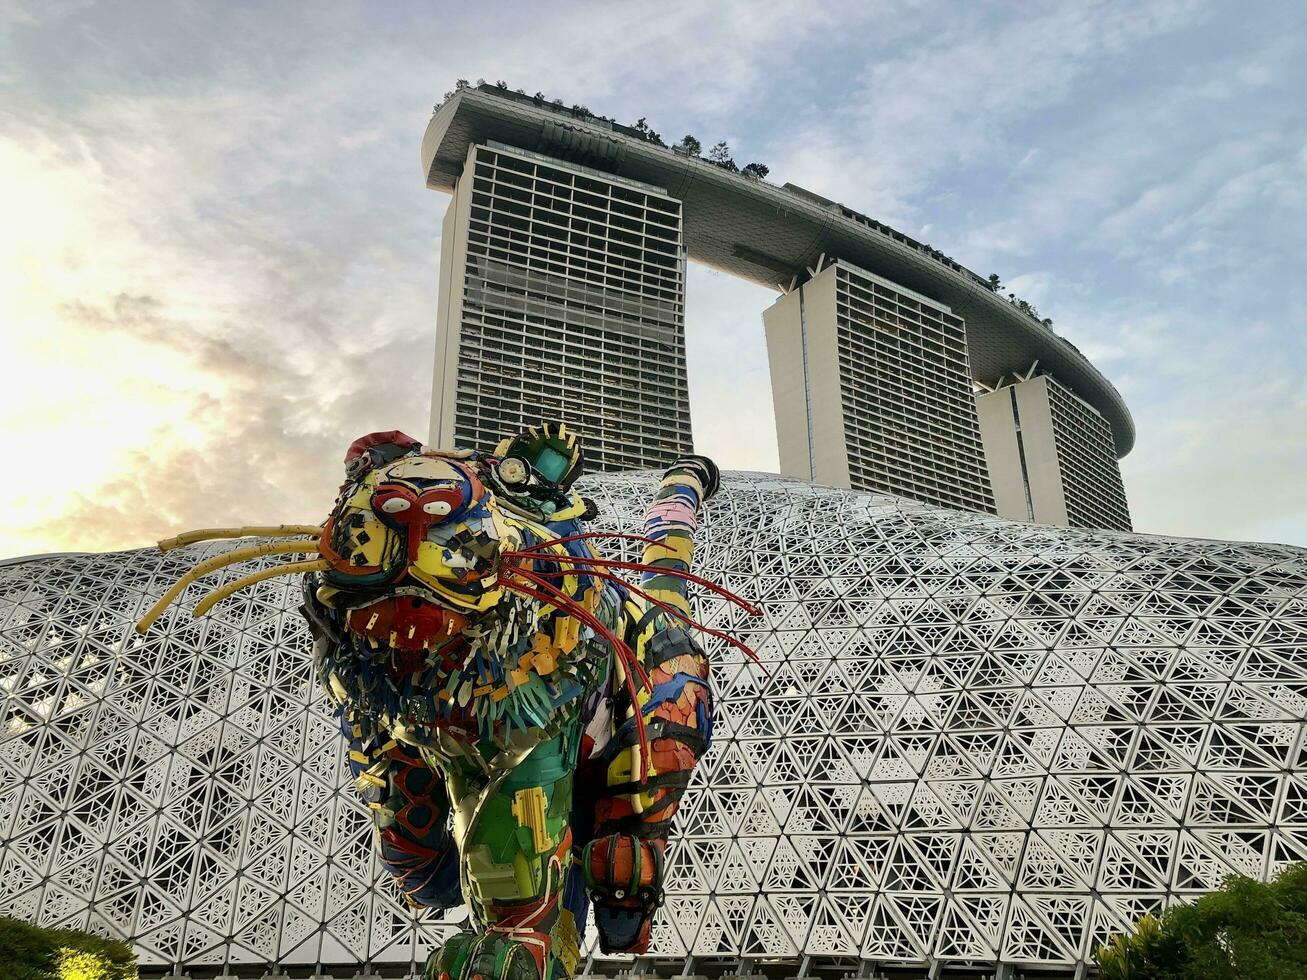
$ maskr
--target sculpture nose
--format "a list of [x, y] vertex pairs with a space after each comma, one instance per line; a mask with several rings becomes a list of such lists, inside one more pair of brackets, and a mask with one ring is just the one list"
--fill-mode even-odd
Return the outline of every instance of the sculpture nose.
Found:
[[417, 560], [420, 546], [427, 538], [431, 527], [442, 523], [465, 509], [465, 489], [456, 483], [426, 488], [420, 491], [401, 485], [382, 485], [374, 496], [373, 505], [382, 521], [403, 532], [406, 544], [406, 557], [410, 563]]

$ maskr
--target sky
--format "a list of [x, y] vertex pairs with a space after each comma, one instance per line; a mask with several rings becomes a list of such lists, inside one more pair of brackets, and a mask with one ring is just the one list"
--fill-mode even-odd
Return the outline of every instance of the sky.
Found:
[[[346, 444], [364, 431], [397, 428], [427, 436], [442, 215], [449, 198], [425, 188], [418, 147], [433, 106], [458, 78], [498, 80], [629, 122], [641, 116], [668, 139], [728, 140], [737, 159], [766, 162], [774, 182], [794, 182], [902, 229], [1028, 298], [1118, 386], [1137, 420], [1138, 444], [1121, 465], [1137, 531], [1307, 545], [1307, 6], [1295, 0], [974, 3], [861, 0], [853, 2], [358, 3], [0, 2], [0, 421], [12, 470], [0, 534], [0, 556], [143, 546], [185, 527], [319, 521], [329, 512]], [[695, 445], [730, 470], [778, 467], [761, 315], [774, 293], [692, 265], [687, 286], [687, 348]]]

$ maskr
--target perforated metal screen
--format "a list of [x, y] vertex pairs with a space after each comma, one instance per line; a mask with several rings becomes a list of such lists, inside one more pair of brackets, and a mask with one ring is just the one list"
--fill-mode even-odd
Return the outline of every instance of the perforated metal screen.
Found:
[[[712, 640], [719, 714], [715, 741], [679, 814], [668, 899], [654, 934], [660, 956], [861, 957], [877, 961], [996, 961], [1073, 967], [1099, 939], [1153, 907], [1215, 887], [1229, 873], [1264, 876], [1307, 853], [1307, 780], [1302, 761], [1307, 692], [1307, 553], [1300, 549], [1046, 528], [759, 475], [731, 474], [700, 532], [699, 569], [766, 609], [759, 622], [705, 596], [696, 610], [708, 625], [734, 628], [769, 664], [770, 678]], [[206, 620], [192, 621], [185, 601], [144, 641], [131, 634], [131, 622], [178, 574], [218, 547], [24, 559], [0, 566], [0, 912], [130, 936], [148, 964], [411, 963], [448, 928], [407, 912], [373, 866], [367, 817], [345, 785], [338, 734], [314, 686], [294, 586], [276, 579], [224, 603]], [[589, 479], [605, 528], [634, 528], [656, 481], [650, 474]]]

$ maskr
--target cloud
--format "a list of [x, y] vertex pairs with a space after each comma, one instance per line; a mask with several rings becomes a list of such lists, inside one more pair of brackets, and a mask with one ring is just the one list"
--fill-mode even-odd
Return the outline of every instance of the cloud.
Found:
[[331, 204], [332, 236], [312, 230], [324, 218], [289, 195], [272, 208], [268, 196], [282, 161], [259, 147], [285, 114], [243, 114], [234, 97], [186, 102], [164, 97], [96, 103], [96, 125], [11, 129], [0, 145], [7, 175], [5, 210], [18, 221], [0, 245], [6, 331], [7, 363], [29, 365], [4, 388], [0, 419], [34, 456], [56, 452], [67, 462], [64, 480], [19, 486], [3, 547], [10, 553], [61, 548], [90, 549], [143, 544], [179, 526], [315, 516], [331, 504], [342, 447], [361, 430], [400, 426], [425, 434], [433, 337], [426, 320], [428, 305], [422, 255], [399, 265], [397, 243], [379, 235], [372, 217], [338, 196]]
[[[135, 546], [190, 525], [317, 519], [331, 503], [344, 446], [362, 431], [398, 427], [426, 437], [434, 340], [439, 220], [447, 199], [422, 187], [416, 152], [430, 104], [460, 75], [504, 77], [614, 112], [647, 113], [651, 85], [661, 107], [693, 105], [690, 113], [725, 114], [766, 80], [759, 49], [829, 27], [829, 16], [808, 16], [795, 28], [796, 3], [760, 20], [745, 3], [712, 10], [687, 1], [659, 11], [596, 5], [574, 17], [540, 17], [531, 32], [509, 11], [436, 20], [400, 6], [362, 22], [350, 8], [325, 6], [310, 19], [290, 10], [236, 11], [224, 8], [33, 6], [11, 20], [0, 62], [17, 66], [29, 84], [7, 96], [0, 147], [7, 232], [0, 236], [6, 363], [24, 366], [3, 392], [0, 421], [34, 457], [58, 452], [67, 477], [20, 486], [0, 554]], [[694, 408], [699, 429], [728, 465], [767, 462], [771, 407], [756, 344], [754, 367], [736, 377], [767, 422], [722, 429], [732, 403], [708, 372], [709, 393]], [[712, 352], [720, 339], [693, 331], [692, 341]]]
[[797, 133], [786, 134], [791, 149], [780, 151], [778, 170], [801, 175], [794, 180], [856, 207], [868, 207], [885, 220], [915, 224], [927, 200], [939, 197], [938, 174], [959, 168], [986, 168], [996, 161], [1006, 172], [1032, 162], [1031, 149], [1012, 140], [1013, 133], [1046, 110], [1065, 104], [1078, 83], [1157, 36], [1193, 26], [1201, 15], [1202, 4], [1166, 1], [1133, 5], [1127, 17], [1118, 5], [1101, 3], [1048, 5], [1031, 14], [981, 4], [952, 10], [956, 16], [931, 24], [902, 48], [877, 47], [840, 87], [830, 90], [831, 102], [808, 115]]
[[1292, 401], [1281, 387], [1280, 398], [1241, 397], [1237, 382], [1222, 390], [1210, 392], [1205, 399], [1186, 399], [1176, 417], [1153, 427], [1122, 468], [1136, 526], [1151, 532], [1303, 544], [1307, 539], [1307, 513], [1302, 500], [1303, 473], [1307, 473], [1307, 406]]
[[770, 379], [761, 313], [779, 295], [773, 291], [706, 268], [692, 267], [687, 281], [686, 314], [687, 369], [691, 395], [692, 425], [696, 451], [713, 457], [722, 468], [776, 472], [779, 467]]
[[[1066, 3], [1015, 13], [1000, 4], [942, 5], [904, 0], [862, 4], [703, 4], [684, 0], [657, 6], [576, 3], [562, 16], [525, 3], [431, 11], [422, 5], [319, 5], [310, 19], [294, 6], [36, 3], [0, 15], [0, 192], [0, 358], [13, 367], [0, 394], [0, 422], [22, 461], [59, 459], [60, 480], [14, 480], [0, 554], [137, 545], [185, 526], [320, 517], [331, 501], [343, 446], [362, 431], [397, 427], [426, 436], [443, 197], [423, 188], [416, 150], [432, 103], [459, 77], [499, 79], [629, 120], [643, 115], [667, 137], [694, 131], [707, 144], [728, 136], [738, 158], [767, 161], [776, 180], [792, 180], [910, 229], [930, 228], [931, 242], [986, 272], [996, 269], [1102, 365], [1129, 398], [1141, 435], [1125, 473], [1140, 528], [1218, 534], [1250, 527], [1217, 506], [1191, 506], [1193, 488], [1247, 473], [1248, 512], [1279, 515], [1265, 529], [1302, 527], [1301, 513], [1277, 487], [1307, 470], [1291, 432], [1307, 394], [1278, 383], [1307, 375], [1307, 350], [1296, 331], [1307, 320], [1304, 115], [1302, 18], [1255, 8], [1236, 16], [1211, 3]], [[691, 408], [698, 445], [732, 468], [774, 468], [776, 448], [760, 313], [773, 294], [703, 269], [690, 270], [687, 309]], [[1228, 453], [1218, 405], [1234, 386], [1243, 420], [1263, 435]]]

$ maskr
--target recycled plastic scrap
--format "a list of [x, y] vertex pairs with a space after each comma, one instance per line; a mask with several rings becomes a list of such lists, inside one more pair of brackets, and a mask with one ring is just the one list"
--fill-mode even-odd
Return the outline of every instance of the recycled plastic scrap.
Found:
[[[753, 653], [731, 636], [700, 625], [689, 615], [688, 584], [697, 583], [756, 615], [752, 605], [690, 571], [697, 515], [719, 486], [718, 468], [704, 456], [681, 457], [668, 470], [647, 512], [643, 534], [585, 533], [594, 506], [571, 489], [585, 462], [580, 443], [564, 425], [545, 424], [500, 443], [493, 453], [427, 448], [400, 432], [373, 433], [353, 442], [345, 458], [347, 479], [325, 524], [197, 530], [159, 543], [164, 550], [204, 540], [253, 536], [281, 539], [237, 549], [196, 565], [137, 624], [144, 633], [191, 583], [238, 562], [272, 554], [311, 556], [241, 577], [200, 599], [195, 616], [249, 585], [278, 575], [301, 574], [318, 676], [339, 716], [357, 789], [373, 813], [381, 861], [414, 907], [446, 908], [467, 902], [475, 929], [452, 938], [427, 961], [427, 980], [551, 980], [574, 975], [590, 902], [604, 952], [645, 952], [653, 916], [662, 901], [665, 852], [672, 821], [694, 766], [710, 745], [713, 715], [708, 660], [688, 630], [701, 630]], [[602, 558], [597, 545], [623, 540], [643, 544], [642, 560]], [[621, 571], [639, 572], [639, 585], [619, 577]]]

